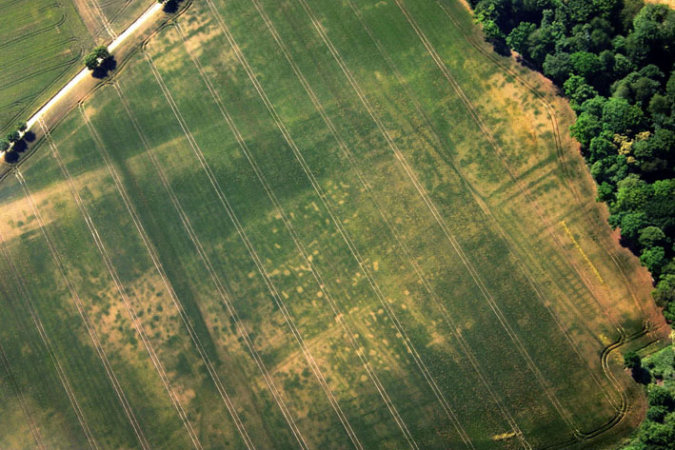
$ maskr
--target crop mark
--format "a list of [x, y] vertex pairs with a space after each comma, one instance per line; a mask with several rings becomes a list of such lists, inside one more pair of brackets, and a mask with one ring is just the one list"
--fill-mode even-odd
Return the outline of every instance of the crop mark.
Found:
[[[356, 448], [363, 448], [337, 401], [331, 391], [319, 367], [310, 352], [285, 305], [278, 294], [257, 253], [249, 241], [235, 214], [233, 209], [229, 203], [205, 158], [201, 149], [194, 139], [174, 101], [154, 65], [151, 63], [152, 70], [163, 92], [193, 151], [197, 157], [211, 184], [243, 240], [247, 242], [247, 248], [257, 267], [263, 277], [270, 292], [278, 301], [278, 305], [286, 322], [301, 348], [303, 353], [335, 412]], [[175, 208], [180, 208], [181, 217], [185, 215], [176, 198]], [[148, 58], [147, 52], [143, 54]], [[185, 218], [189, 223], [189, 219]]]
[[[479, 52], [483, 54], [504, 72], [512, 76], [535, 95], [543, 104], [549, 115], [555, 139], [556, 149], [558, 156], [561, 161], [561, 166], [564, 167], [565, 157], [565, 153], [562, 148], [562, 140], [559, 129], [557, 117], [554, 108], [538, 90], [516, 72], [503, 64], [492, 53], [487, 51], [475, 42], [475, 38], [467, 33], [448, 10], [446, 5], [437, 0], [436, 2], [453, 24], [464, 36], [466, 41], [471, 45]], [[615, 255], [603, 243], [602, 247], [605, 252], [610, 258], [618, 270], [624, 282], [625, 287], [629, 292], [634, 302], [640, 311], [645, 314], [644, 306], [638, 300], [632, 285], [624, 268]], [[578, 203], [581, 203], [580, 196], [575, 182], [571, 182], [567, 184]], [[570, 181], [572, 177], [563, 168], [563, 171]], [[606, 223], [598, 224], [605, 227]], [[624, 333], [621, 329], [619, 333]], [[576, 266], [572, 267], [577, 270]]]
[[302, 168], [342, 237], [347, 244], [352, 255], [366, 275], [368, 281], [390, 319], [401, 335], [407, 349], [413, 357], [423, 376], [439, 402], [444, 411], [453, 424], [465, 445], [473, 447], [470, 438], [459, 422], [455, 412], [450, 406], [408, 336], [375, 282], [369, 269], [344, 228], [341, 222], [333, 213], [326, 201], [326, 197], [291, 136], [263, 89], [226, 25], [211, 0], [207, 0], [212, 12], [235, 54], [274, 121]]
[[[61, 256], [44, 230], [42, 230], [53, 258], [70, 292], [79, 314], [92, 341], [110, 382], [142, 448], [147, 450], [150, 446], [127, 398], [113, 370], [96, 332], [89, 319], [78, 293], [68, 276]], [[43, 120], [39, 118], [39, 123], [55, 158], [68, 184], [72, 194], [99, 251], [105, 251], [95, 226], [81, 199], [74, 182], [68, 170], [61, 157], [59, 150]]]
[[[286, 421], [299, 444], [303, 448], [308, 448], [308, 445], [294, 421], [291, 414], [285, 404], [273, 380], [263, 362], [259, 354], [255, 349], [249, 334], [231, 300], [233, 296], [228, 288], [224, 286], [214, 269], [200, 242], [196, 240], [193, 241], [202, 260], [206, 266], [215, 285], [220, 297], [228, 312], [235, 322], [239, 334], [242, 338], [247, 349], [254, 360], [262, 375], [268, 388], [272, 394]], [[206, 83], [212, 95], [214, 95], [213, 87], [206, 77], [199, 62], [188, 52], [191, 59], [198, 69], [202, 78]], [[184, 43], [185, 37], [177, 21], [175, 26]]]
[[572, 242], [574, 246], [578, 251], [581, 255], [584, 260], [598, 279], [603, 286], [605, 283], [598, 271], [579, 244], [572, 234], [567, 225], [564, 220], [559, 222], [563, 229]]
[[[415, 262], [406, 246], [401, 240], [398, 233], [385, 215], [382, 207], [376, 199], [370, 185], [365, 179], [355, 160], [354, 156], [331, 120], [328, 116], [313, 89], [293, 59], [288, 49], [272, 23], [260, 4], [259, 0], [252, 0], [255, 6], [295, 74], [302, 85], [317, 111], [335, 139], [343, 155], [349, 162], [360, 182], [368, 194], [376, 210], [380, 215], [388, 229], [405, 255], [405, 259], [409, 262], [436, 304], [441, 310], [447, 323], [455, 338], [456, 338], [477, 374], [499, 408], [502, 414], [512, 428], [524, 447], [528, 448], [529, 446], [515, 420], [504, 407], [499, 398], [487, 382], [481, 370], [473, 353], [463, 337], [457, 331], [458, 327], [453, 323], [447, 311], [442, 305], [437, 295], [423, 274], [419, 265]], [[349, 2], [353, 10], [355, 7]]]
[[[55, 368], [60, 382], [66, 393], [80, 425], [91, 448], [95, 449], [99, 448], [92, 434], [72, 387], [58, 358], [48, 335], [27, 292], [25, 280], [11, 258], [8, 254], [4, 244], [4, 239], [0, 233], [0, 245], [3, 255], [9, 264], [16, 280], [18, 288], [28, 307], [32, 319], [40, 337], [48, 352]], [[44, 236], [44, 223], [40, 214], [33, 200], [24, 178], [20, 171], [16, 169], [15, 174], [20, 183], [38, 221], [39, 226]]]
[[[228, 410], [239, 433], [247, 448], [251, 449], [255, 448], [234, 406], [217, 373], [204, 349], [198, 336], [188, 318], [162, 266], [158, 256], [153, 251], [153, 260], [171, 297], [174, 304], [180, 315], [193, 343], [197, 349], [219, 393]], [[141, 141], [146, 152], [157, 171], [161, 181], [188, 232], [190, 239], [196, 238], [194, 234], [189, 233], [191, 229], [190, 223], [154, 153], [146, 138], [119, 85], [115, 81], [114, 86], [120, 98], [125, 110]]]
[[[179, 416], [195, 448], [202, 449], [201, 444], [190, 423], [184, 410], [172, 388], [166, 371], [156, 354], [143, 328], [142, 323], [132, 308], [124, 286], [120, 279], [109, 255], [102, 242], [100, 242], [99, 252], [101, 252], [104, 262], [129, 315], [132, 323], [143, 343], [171, 401]], [[103, 158], [120, 196], [149, 253], [152, 253], [149, 242], [135, 210], [114, 167], [108, 152], [98, 133], [85, 113], [81, 103], [79, 109], [90, 135]]]
[[[365, 22], [360, 12], [351, 0], [346, 0], [360, 21], [363, 27], [392, 71], [409, 98], [414, 104], [419, 117], [423, 118], [432, 133], [437, 145], [442, 147], [443, 143], [431, 120], [422, 108], [401, 75], [395, 64]], [[544, 295], [535, 279], [521, 261], [517, 259], [517, 263], [535, 292], [568, 342], [572, 350], [579, 356], [580, 360], [587, 362], [583, 357], [569, 334], [564, 328], [555, 312], [546, 304]], [[493, 222], [506, 242], [515, 254], [514, 245], [490, 210], [478, 194], [471, 187], [471, 183], [463, 176], [461, 172], [453, 163], [448, 162], [459, 178], [464, 180], [477, 204], [482, 210]], [[613, 399], [609, 396], [593, 371], [588, 367], [589, 374], [608, 400], [618, 411], [621, 407], [614, 404]], [[573, 303], [565, 296], [566, 302], [584, 324], [586, 322]], [[547, 272], [543, 272], [553, 281]]]
[[[541, 101], [549, 116], [553, 131], [557, 154], [563, 165], [565, 159], [556, 115], [553, 106], [528, 82], [524, 79], [516, 72], [505, 66], [490, 53], [485, 51], [480, 45], [475, 42], [473, 38], [464, 31], [456, 20], [443, 4], [437, 1], [437, 3], [457, 29], [465, 36], [465, 40], [488, 59], [503, 72], [507, 73], [513, 77], [537, 97]], [[611, 317], [608, 312], [609, 308], [603, 307], [598, 295], [594, 289], [582, 274], [577, 266], [571, 261], [565, 260], [578, 275], [586, 287], [591, 293], [596, 303], [600, 306], [610, 322], [617, 328], [620, 334], [626, 333], [621, 328], [614, 317]], [[610, 258], [619, 271], [629, 292], [634, 302], [643, 314], [645, 312], [643, 307], [637, 299], [631, 284], [623, 268], [617, 260], [616, 256], [603, 246], [603, 249]], [[575, 183], [571, 182], [567, 184], [570, 188], [577, 202], [581, 203]], [[562, 249], [562, 244], [555, 232], [551, 231], [551, 235], [558, 248]], [[532, 203], [532, 199], [527, 194], [530, 190], [521, 186], [519, 190]], [[508, 167], [508, 163], [504, 160], [501, 161]], [[539, 209], [535, 208], [535, 212], [539, 213]], [[516, 179], [512, 177], [512, 181], [516, 182]], [[568, 304], [572, 304], [567, 298]], [[581, 318], [581, 314], [575, 313]], [[565, 174], [569, 178], [570, 174]]]
[[[200, 258], [206, 267], [220, 297], [228, 312], [233, 319], [240, 335], [244, 341], [245, 345], [262, 374], [265, 381], [299, 445], [303, 448], [308, 448], [307, 444], [284, 402], [260, 356], [254, 347], [249, 334], [232, 303], [232, 295], [229, 289], [225, 287], [216, 273], [212, 264], [193, 228], [187, 216], [180, 205], [176, 203], [174, 206], [180, 207], [180, 216], [184, 227], [196, 249]], [[154, 64], [151, 57], [144, 51], [146, 59], [150, 65], [154, 76], [172, 110], [173, 114], [186, 135], [190, 133], [179, 110], [170, 92]], [[182, 32], [177, 23], [175, 25], [184, 39]]]
[[[376, 388], [389, 411], [411, 447], [418, 448], [418, 446], [398, 412], [392, 401], [364, 353], [360, 351], [358, 343], [354, 337], [354, 332], [344, 318], [346, 316], [328, 292], [321, 276], [312, 263], [304, 246], [300, 241], [291, 223], [281, 205], [262, 172], [253, 158], [244, 139], [224, 105], [220, 96], [203, 70], [200, 63], [194, 56], [190, 55], [220, 112], [235, 137], [242, 152], [244, 154], [273, 204], [277, 212], [282, 219], [304, 261], [310, 269], [321, 291], [328, 302], [335, 317], [341, 320], [336, 320], [342, 327], [349, 341], [359, 358], [369, 378]], [[175, 26], [184, 41], [185, 37], [178, 22]]]
[[550, 389], [547, 382], [504, 316], [491, 294], [487, 289], [475, 268], [471, 263], [456, 239], [450, 231], [447, 225], [407, 162], [404, 156], [385, 128], [380, 119], [375, 115], [374, 110], [365, 96], [362, 90], [345, 64], [343, 59], [328, 37], [312, 11], [304, 0], [299, 0], [311, 20], [314, 27], [347, 78], [371, 117], [375, 123], [420, 196], [452, 246], [491, 308], [505, 331], [525, 360], [528, 367], [535, 376], [554, 406], [572, 429], [578, 432], [571, 419], [568, 412], [564, 409]]

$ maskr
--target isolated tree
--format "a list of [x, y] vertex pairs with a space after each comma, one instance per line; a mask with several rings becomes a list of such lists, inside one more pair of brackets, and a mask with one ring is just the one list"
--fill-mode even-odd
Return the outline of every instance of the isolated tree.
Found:
[[102, 63], [111, 56], [106, 46], [98, 46], [91, 52], [85, 57], [85, 64], [88, 69], [94, 70], [101, 66]]
[[9, 141], [5, 139], [0, 139], [0, 151], [4, 151], [8, 149], [10, 145]]
[[21, 121], [17, 123], [17, 129], [21, 132], [22, 132], [26, 131], [27, 127], [27, 123], [25, 121]]
[[635, 351], [629, 351], [624, 354], [624, 367], [635, 370], [641, 368], [641, 358]]

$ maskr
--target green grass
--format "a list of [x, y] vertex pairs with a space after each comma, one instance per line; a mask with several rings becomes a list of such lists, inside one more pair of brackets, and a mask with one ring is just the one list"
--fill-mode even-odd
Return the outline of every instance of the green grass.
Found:
[[[191, 434], [204, 446], [297, 446], [299, 440], [313, 447], [404, 447], [408, 441], [423, 447], [517, 447], [525, 442], [535, 447], [565, 443], [613, 422], [624, 398], [630, 406], [637, 395], [612, 352], [606, 364], [619, 380], [614, 383], [603, 370], [601, 354], [606, 345], [639, 331], [648, 318], [658, 325], [656, 311], [636, 263], [611, 239], [581, 162], [563, 133], [560, 153], [542, 102], [518, 80], [541, 86], [535, 77], [505, 60], [496, 60], [476, 36], [470, 17], [460, 3], [400, 1], [408, 17], [393, 3], [312, 1], [309, 12], [297, 1], [196, 1], [177, 22], [161, 31], [121, 69], [111, 84], [104, 85], [63, 121], [34, 156], [20, 167], [30, 199], [14, 179], [1, 184], [3, 245], [30, 287], [31, 297], [96, 439], [105, 447], [136, 446], [136, 438], [67, 287], [75, 288], [147, 441], [153, 446], [189, 447]], [[8, 360], [25, 397], [42, 399], [38, 411], [58, 410], [63, 442], [86, 442], [49, 359], [40, 359], [40, 369], [52, 377], [51, 396], [45, 399], [26, 373], [33, 362]], [[0, 279], [3, 297], [12, 298], [22, 278], [18, 275]], [[611, 440], [627, 434], [626, 419], [601, 435]], [[570, 124], [569, 111], [555, 102], [560, 131]], [[18, 352], [18, 341], [3, 330], [2, 347]], [[31, 197], [42, 214], [47, 242], [31, 209]], [[34, 335], [26, 305], [16, 313]], [[38, 414], [34, 420], [49, 426], [57, 419]], [[34, 347], [43, 348], [38, 336], [31, 337]]]
[[83, 53], [92, 45], [92, 41], [70, 1], [61, 2], [52, 0], [9, 0], [0, 5], [0, 14], [2, 18], [0, 33], [3, 37], [0, 47], [0, 61], [2, 61], [2, 70], [0, 74], [0, 132], [3, 136], [14, 127], [18, 121], [25, 120], [63, 84], [79, 68]]

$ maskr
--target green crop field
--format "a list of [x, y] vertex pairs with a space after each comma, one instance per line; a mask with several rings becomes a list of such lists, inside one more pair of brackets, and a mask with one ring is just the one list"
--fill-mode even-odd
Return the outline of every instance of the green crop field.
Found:
[[115, 37], [129, 26], [135, 19], [141, 15], [143, 11], [154, 3], [141, 0], [71, 0], [78, 6], [82, 15], [90, 30], [91, 34], [105, 42], [105, 41]]
[[34, 153], [0, 184], [0, 392], [3, 402], [0, 447], [120, 447], [510, 448], [608, 444], [634, 428], [644, 406], [639, 390], [621, 368], [620, 344], [634, 340], [651, 341], [662, 331], [646, 271], [612, 237], [582, 160], [566, 131], [573, 114], [542, 79], [504, 58], [497, 57], [478, 35], [468, 10], [458, 0], [197, 0], [141, 47], [128, 62], [42, 139]]
[[91, 44], [91, 39], [88, 35], [71, 1], [46, 0], [7, 0], [0, 3], [0, 60], [1, 64], [0, 79], [0, 131], [3, 135], [19, 120], [25, 120], [56, 90], [77, 70], [83, 53]]

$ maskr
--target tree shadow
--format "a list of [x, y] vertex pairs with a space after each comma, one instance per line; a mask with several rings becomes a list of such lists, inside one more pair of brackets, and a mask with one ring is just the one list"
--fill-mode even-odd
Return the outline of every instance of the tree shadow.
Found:
[[498, 54], [502, 56], [511, 57], [511, 50], [504, 39], [493, 39], [489, 41], [492, 45], [494, 51]]
[[16, 151], [12, 150], [7, 152], [6, 152], [4, 156], [5, 162], [12, 164], [17, 162], [19, 159], [19, 155]]
[[168, 14], [172, 14], [177, 12], [183, 0], [168, 0], [168, 1], [164, 3], [163, 11]]
[[23, 135], [23, 139], [27, 142], [31, 142], [35, 141], [36, 137], [35, 133], [31, 132], [33, 131], [28, 131]]
[[12, 150], [17, 152], [19, 153], [23, 153], [27, 148], [28, 147], [26, 142], [24, 139], [20, 139], [20, 140], [14, 143]]
[[109, 72], [115, 70], [117, 66], [117, 62], [113, 56], [111, 56], [102, 61], [101, 64], [97, 68], [92, 71], [92, 76], [98, 79], [102, 79], [108, 76]]
[[650, 373], [646, 368], [642, 367], [637, 367], [632, 369], [631, 373], [633, 378], [636, 382], [644, 385], [648, 385], [651, 381], [652, 377]]

